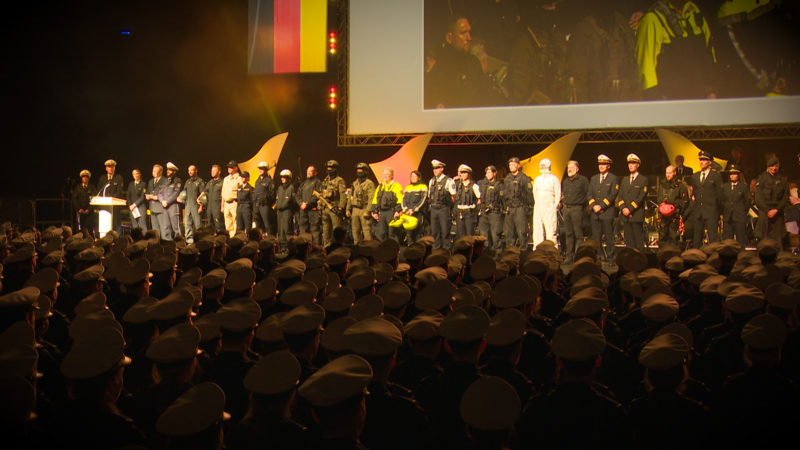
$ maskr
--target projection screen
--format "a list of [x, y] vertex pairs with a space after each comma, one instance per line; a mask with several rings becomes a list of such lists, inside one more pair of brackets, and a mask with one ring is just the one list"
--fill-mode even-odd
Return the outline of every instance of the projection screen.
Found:
[[[602, 2], [578, 0], [555, 2], [562, 9], [558, 18], [563, 29], [553, 37], [549, 15], [541, 13], [542, 1], [515, 2], [529, 7], [502, 16], [480, 10], [480, 5], [504, 2], [413, 0], [350, 0], [348, 23], [348, 134], [452, 133], [527, 130], [570, 130], [779, 124], [800, 123], [799, 68], [782, 74], [762, 48], [780, 51], [780, 61], [800, 62], [796, 33], [785, 34], [779, 26], [769, 25], [775, 34], [762, 40], [736, 40], [753, 35], [753, 24], [764, 27], [760, 21], [771, 20], [778, 10], [762, 11], [763, 15], [724, 17], [729, 11], [698, 11], [691, 1], [678, 13], [689, 24], [687, 40], [674, 36], [660, 47], [661, 54], [636, 39], [647, 31], [657, 37], [660, 16], [641, 1]], [[480, 80], [466, 88], [471, 94], [486, 85], [485, 75], [494, 90], [489, 100], [445, 104], [434, 99], [434, 71], [447, 73], [436, 80], [437, 89], [455, 89], [462, 79]], [[724, 82], [675, 79], [672, 84], [679, 87], [696, 86], [695, 94], [673, 93], [660, 87], [668, 85], [668, 63], [694, 69], [701, 77], [711, 74]], [[590, 34], [597, 30], [616, 33], [618, 39], [601, 42]], [[458, 47], [466, 23], [472, 37], [468, 50]], [[537, 69], [537, 57], [551, 66], [559, 60], [555, 74]], [[609, 60], [617, 61], [622, 69], [595, 70]], [[641, 13], [636, 31], [625, 28], [637, 12]], [[618, 3], [618, 8], [604, 16], [599, 6]], [[699, 59], [706, 59], [699, 66], [690, 58], [693, 44]], [[531, 57], [531, 49], [548, 48], [548, 54]], [[643, 86], [657, 76], [661, 77], [655, 89]], [[712, 72], [695, 70], [708, 62]], [[631, 91], [621, 95], [618, 80]], [[459, 4], [464, 8], [451, 12], [452, 4]], [[595, 45], [599, 50], [588, 51], [587, 45]], [[538, 77], [542, 87], [529, 77]], [[452, 16], [464, 16], [453, 22]], [[592, 90], [591, 83], [601, 88]]]

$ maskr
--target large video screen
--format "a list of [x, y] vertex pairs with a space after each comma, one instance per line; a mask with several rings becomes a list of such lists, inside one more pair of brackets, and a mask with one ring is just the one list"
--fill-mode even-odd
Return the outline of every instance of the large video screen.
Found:
[[601, 2], [593, 0], [351, 0], [349, 13], [348, 134], [399, 134], [403, 133], [636, 128], [679, 126], [725, 126], [800, 123], [800, 33], [796, 33], [800, 15], [800, 2], [720, 0], [624, 0]]

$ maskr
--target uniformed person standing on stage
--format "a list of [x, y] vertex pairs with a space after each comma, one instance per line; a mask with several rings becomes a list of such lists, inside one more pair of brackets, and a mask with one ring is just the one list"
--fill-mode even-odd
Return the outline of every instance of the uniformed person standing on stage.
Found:
[[275, 208], [277, 212], [278, 238], [282, 248], [286, 248], [288, 237], [294, 235], [294, 216], [297, 209], [297, 205], [295, 201], [296, 189], [292, 182], [292, 172], [286, 168], [280, 171], [280, 184], [277, 189]]
[[314, 245], [322, 245], [321, 220], [318, 201], [318, 197], [313, 194], [315, 192], [322, 193], [322, 183], [317, 177], [317, 171], [315, 166], [312, 165], [307, 167], [306, 178], [297, 190], [296, 201], [299, 206], [298, 219], [298, 227], [300, 233], [311, 233]]
[[583, 223], [586, 207], [588, 188], [589, 183], [587, 178], [579, 173], [579, 165], [577, 161], [572, 160], [567, 163], [567, 176], [562, 180], [561, 187], [561, 208], [566, 235], [566, 239], [565, 264], [571, 264], [574, 260], [574, 254], [577, 247], [584, 239]]
[[94, 188], [89, 182], [91, 175], [89, 170], [84, 169], [80, 173], [81, 183], [74, 188], [71, 197], [76, 219], [77, 230], [87, 230], [90, 236], [93, 236], [95, 227], [93, 218], [90, 215], [90, 198], [95, 193]]
[[759, 176], [757, 183], [755, 195], [755, 204], [759, 212], [756, 229], [756, 236], [760, 239], [770, 237], [781, 243], [786, 232], [785, 225], [784, 210], [788, 203], [788, 183], [786, 177], [778, 174], [780, 167], [778, 157], [773, 157], [768, 160], [766, 171]]
[[497, 170], [494, 165], [486, 166], [485, 173], [485, 178], [481, 180], [477, 183], [479, 189], [481, 202], [479, 206], [479, 213], [478, 226], [479, 234], [487, 237], [487, 248], [492, 248], [497, 255], [502, 249], [503, 216], [502, 211], [503, 187], [503, 183], [496, 178]]
[[421, 180], [421, 173], [417, 170], [413, 170], [410, 175], [410, 183], [405, 187], [401, 203], [403, 213], [408, 216], [411, 216], [417, 219], [416, 226], [411, 229], [406, 229], [408, 239], [407, 246], [417, 241], [421, 234], [424, 226], [424, 218], [421, 210], [427, 202], [427, 187]]
[[121, 174], [115, 174], [117, 163], [112, 159], [110, 159], [105, 162], [105, 167], [106, 175], [97, 186], [99, 190], [98, 195], [109, 197], [114, 197], [118, 198], [122, 197], [125, 188], [123, 178]]
[[259, 175], [255, 182], [255, 214], [256, 222], [260, 222], [262, 228], [266, 234], [274, 235], [275, 231], [273, 226], [274, 222], [272, 215], [272, 208], [275, 203], [275, 189], [273, 179], [268, 173], [269, 167], [266, 162], [262, 161], [258, 164]]
[[223, 179], [221, 193], [221, 205], [220, 209], [224, 219], [225, 230], [231, 238], [235, 233], [236, 229], [237, 207], [237, 193], [243, 182], [239, 170], [238, 163], [234, 160], [230, 160], [227, 165], [228, 175]]
[[185, 203], [184, 226], [186, 237], [186, 241], [189, 245], [194, 242], [193, 236], [195, 229], [202, 227], [202, 222], [200, 212], [202, 205], [200, 201], [200, 196], [205, 188], [205, 183], [203, 179], [198, 176], [197, 166], [191, 163], [187, 168], [187, 173], [189, 177], [186, 181], [184, 187], [186, 195]]
[[329, 160], [326, 164], [327, 175], [322, 182], [322, 190], [320, 193], [333, 209], [320, 205], [322, 216], [323, 239], [326, 246], [332, 242], [332, 233], [334, 228], [341, 225], [342, 220], [341, 216], [347, 205], [346, 184], [343, 178], [338, 175], [339, 163], [335, 160]]
[[[124, 180], [122, 175], [116, 173], [117, 162], [111, 158], [104, 162], [106, 175], [96, 187], [98, 191], [97, 195], [109, 197], [119, 198], [123, 197], [125, 190]], [[113, 228], [119, 235], [121, 231], [120, 224], [120, 215], [117, 210], [113, 216]]]
[[356, 167], [356, 173], [357, 177], [348, 191], [347, 216], [351, 221], [351, 228], [354, 244], [357, 244], [363, 240], [367, 240], [372, 239], [371, 220], [369, 212], [371, 200], [374, 195], [375, 187], [375, 183], [368, 177], [369, 173], [369, 165], [363, 162], [359, 162]]
[[207, 223], [214, 228], [217, 233], [225, 232], [225, 225], [223, 217], [222, 206], [223, 203], [221, 195], [223, 181], [221, 177], [221, 168], [218, 164], [211, 165], [211, 178], [206, 184], [203, 193], [205, 196], [205, 208], [207, 208]]
[[474, 235], [477, 219], [478, 204], [480, 200], [480, 191], [477, 185], [472, 179], [472, 171], [471, 167], [465, 164], [461, 164], [458, 169], [459, 179], [456, 184], [455, 212], [456, 216], [457, 230], [456, 239], [460, 239], [461, 237]]
[[645, 201], [648, 189], [647, 178], [638, 171], [641, 161], [636, 154], [630, 153], [626, 158], [629, 171], [629, 175], [621, 179], [617, 201], [617, 207], [620, 213], [620, 225], [624, 226], [625, 242], [627, 247], [642, 251], [644, 247], [643, 223], [644, 221]]
[[521, 171], [520, 158], [513, 157], [508, 160], [509, 173], [503, 181], [504, 196], [503, 201], [506, 211], [504, 226], [506, 246], [517, 246], [523, 250], [528, 244], [529, 240], [528, 236], [529, 222], [533, 201], [532, 180]]
[[249, 172], [245, 171], [241, 173], [242, 184], [237, 193], [237, 209], [236, 232], [242, 231], [246, 232], [250, 230], [254, 221], [253, 206], [255, 201], [254, 188], [250, 185], [249, 180], [250, 176]]
[[599, 173], [594, 175], [589, 181], [588, 192], [588, 201], [592, 233], [592, 237], [599, 242], [604, 242], [606, 246], [605, 253], [605, 261], [613, 262], [615, 257], [613, 221], [616, 216], [615, 202], [619, 189], [618, 177], [609, 171], [613, 160], [602, 153], [597, 160]]
[[[135, 168], [132, 172], [133, 181], [129, 182], [126, 195], [128, 206], [131, 212], [131, 226], [134, 228], [139, 228], [143, 231], [147, 231], [147, 209], [145, 197], [145, 193], [147, 189], [147, 183], [142, 180], [141, 170]], [[133, 210], [138, 209], [139, 216], [136, 218], [133, 217]]]
[[725, 183], [722, 190], [723, 194], [723, 231], [725, 239], [733, 239], [735, 237], [743, 249], [746, 247], [747, 239], [746, 226], [748, 218], [748, 212], [750, 205], [750, 195], [748, 185], [741, 180], [741, 168], [733, 163], [729, 168], [729, 182]]
[[712, 170], [712, 156], [702, 150], [698, 155], [700, 170], [690, 177], [694, 203], [692, 208], [696, 210], [692, 213], [694, 217], [693, 248], [700, 248], [703, 244], [704, 232], [707, 228], [708, 236], [708, 243], [719, 242], [718, 227], [720, 212], [719, 207], [722, 201], [722, 178], [719, 172]]
[[402, 213], [402, 186], [393, 180], [394, 174], [394, 170], [390, 168], [383, 169], [382, 181], [375, 191], [371, 204], [371, 213], [373, 218], [376, 222], [375, 229], [376, 238], [381, 241], [391, 238], [391, 239], [398, 240], [393, 227], [389, 227], [389, 223], [393, 220], [399, 217]]
[[456, 192], [455, 181], [444, 174], [445, 163], [435, 159], [431, 161], [433, 173], [433, 177], [428, 184], [428, 189], [430, 201], [430, 211], [431, 233], [434, 238], [433, 249], [444, 248], [450, 249], [451, 245], [449, 236], [452, 223], [452, 207]]
[[166, 211], [160, 199], [162, 195], [162, 191], [166, 189], [168, 183], [167, 179], [163, 175], [163, 168], [160, 164], [153, 165], [152, 174], [153, 178], [149, 180], [146, 193], [146, 199], [149, 200], [148, 207], [151, 213], [151, 222], [152, 228], [157, 230], [161, 240], [172, 240], [172, 229], [169, 225], [169, 220], [166, 216]]
[[659, 206], [659, 247], [668, 244], [679, 245], [680, 237], [679, 228], [681, 219], [685, 211], [689, 196], [687, 187], [683, 181], [678, 177], [675, 166], [670, 165], [665, 168], [665, 181], [660, 188], [660, 192], [658, 196]]
[[182, 235], [180, 224], [180, 206], [178, 202], [178, 198], [183, 187], [183, 183], [181, 178], [177, 176], [179, 168], [171, 162], [167, 162], [167, 185], [159, 197], [168, 220], [168, 225], [172, 231], [172, 239]]

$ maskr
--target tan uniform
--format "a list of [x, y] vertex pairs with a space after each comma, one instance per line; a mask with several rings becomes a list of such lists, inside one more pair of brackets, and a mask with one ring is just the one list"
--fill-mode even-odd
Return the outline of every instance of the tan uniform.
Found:
[[374, 195], [375, 185], [371, 179], [365, 177], [364, 181], [354, 180], [348, 200], [348, 214], [351, 218], [351, 230], [355, 245], [363, 240], [373, 239], [371, 229], [372, 220], [369, 214], [371, 200]]
[[223, 214], [225, 225], [225, 229], [232, 238], [235, 233], [236, 228], [237, 202], [238, 191], [242, 184], [243, 180], [239, 173], [236, 173], [231, 175], [227, 175], [223, 180], [221, 193]]

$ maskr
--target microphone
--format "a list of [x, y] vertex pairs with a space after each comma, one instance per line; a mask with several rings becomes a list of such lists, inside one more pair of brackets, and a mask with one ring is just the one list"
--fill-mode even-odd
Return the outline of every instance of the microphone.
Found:
[[101, 197], [105, 197], [105, 192], [107, 188], [108, 187], [110, 186], [110, 182], [108, 182], [103, 188], [101, 191], [102, 193]]

